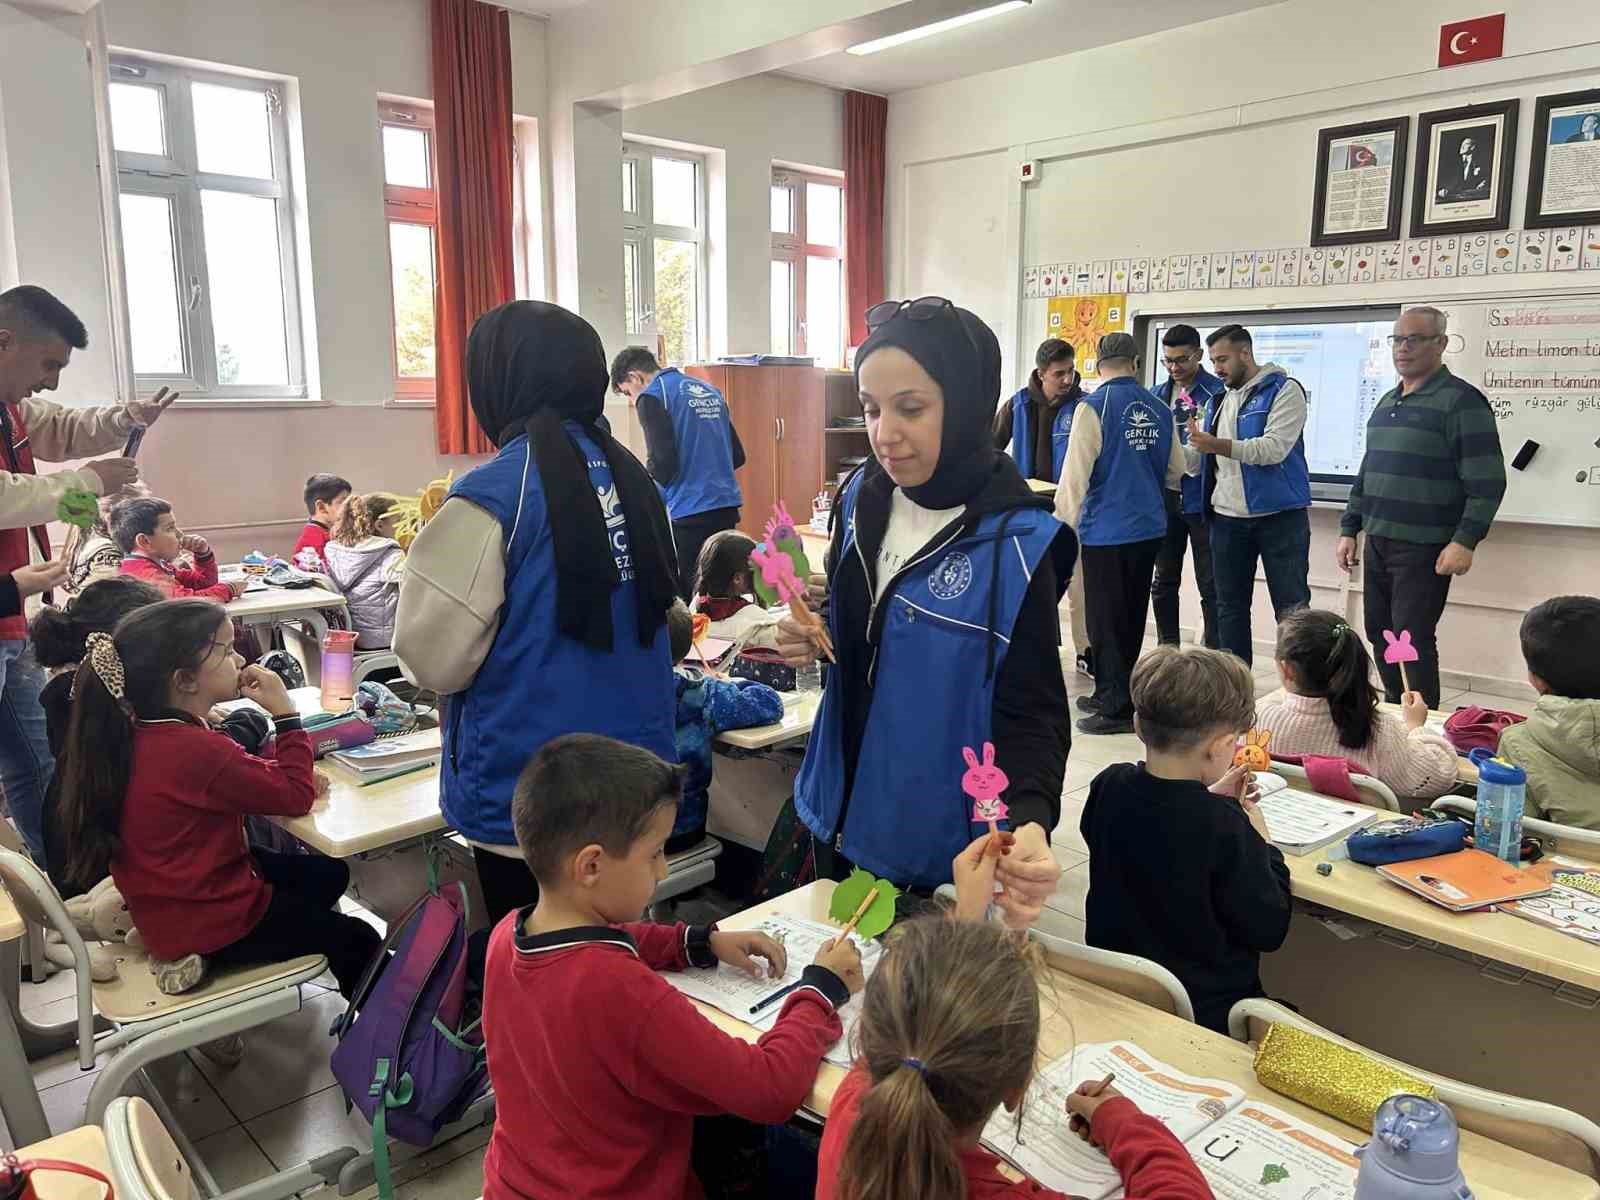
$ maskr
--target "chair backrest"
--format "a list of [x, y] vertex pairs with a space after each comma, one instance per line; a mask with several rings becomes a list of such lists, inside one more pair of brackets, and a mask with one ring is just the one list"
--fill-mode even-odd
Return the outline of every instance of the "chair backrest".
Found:
[[[1360, 801], [1372, 807], [1401, 813], [1402, 806], [1395, 792], [1379, 779], [1369, 775], [1351, 772], [1349, 777]], [[1310, 783], [1305, 769], [1297, 764], [1280, 762], [1274, 759], [1270, 769], [1288, 781], [1290, 786], [1298, 790], [1312, 792], [1317, 791]]]
[[[1550, 851], [1573, 854], [1588, 860], [1600, 861], [1600, 831], [1573, 827], [1542, 819], [1524, 816], [1522, 825], [1525, 833], [1542, 839]], [[1430, 809], [1472, 817], [1476, 815], [1476, 803], [1472, 798], [1459, 796], [1444, 796], [1432, 802]]]
[[201, 1200], [202, 1193], [182, 1152], [152, 1106], [141, 1096], [115, 1098], [107, 1110], [104, 1123], [112, 1176], [118, 1200]]
[[1237, 1003], [1230, 1012], [1229, 1032], [1236, 1040], [1258, 1045], [1271, 1024], [1286, 1023], [1403, 1070], [1434, 1085], [1438, 1098], [1450, 1106], [1461, 1128], [1600, 1180], [1600, 1126], [1576, 1112], [1554, 1105], [1473, 1086], [1378, 1053], [1334, 1034], [1283, 1006], [1269, 1000], [1249, 999]]
[[81, 1067], [86, 1071], [93, 1067], [95, 1055], [94, 1036], [94, 1009], [91, 990], [91, 968], [87, 949], [52, 883], [32, 860], [11, 849], [0, 848], [0, 882], [27, 921], [38, 927], [55, 930], [73, 954], [76, 982], [79, 1058]]
[[1191, 1001], [1182, 983], [1167, 969], [1152, 961], [1136, 956], [1088, 946], [1034, 930], [1029, 935], [1043, 947], [1047, 960], [1052, 967], [1159, 1010], [1193, 1022], [1194, 1014]]

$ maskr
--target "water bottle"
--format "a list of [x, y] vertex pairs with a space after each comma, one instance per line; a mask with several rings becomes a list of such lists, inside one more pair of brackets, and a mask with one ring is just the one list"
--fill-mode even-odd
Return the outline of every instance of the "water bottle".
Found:
[[795, 688], [798, 693], [803, 695], [820, 693], [823, 687], [821, 663], [819, 659], [804, 667], [798, 667], [795, 671]]
[[1523, 769], [1508, 761], [1494, 756], [1483, 747], [1472, 751], [1468, 758], [1479, 770], [1474, 828], [1474, 846], [1513, 865], [1519, 864], [1524, 810], [1526, 775]]
[[1384, 1100], [1375, 1117], [1372, 1141], [1356, 1151], [1360, 1164], [1355, 1191], [1355, 1200], [1472, 1200], [1473, 1195], [1460, 1170], [1458, 1160], [1459, 1131], [1452, 1111], [1443, 1103], [1404, 1092]]
[[322, 640], [320, 664], [321, 706], [326, 712], [343, 713], [351, 707], [355, 690], [353, 678], [354, 670], [354, 652], [357, 635], [354, 631], [329, 629]]

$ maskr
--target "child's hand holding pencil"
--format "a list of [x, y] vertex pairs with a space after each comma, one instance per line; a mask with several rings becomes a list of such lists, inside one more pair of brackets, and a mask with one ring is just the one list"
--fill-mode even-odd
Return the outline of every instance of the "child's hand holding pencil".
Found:
[[1121, 1097], [1121, 1093], [1111, 1086], [1115, 1076], [1109, 1073], [1102, 1081], [1082, 1083], [1066, 1100], [1066, 1110], [1070, 1114], [1069, 1129], [1090, 1144], [1097, 1145], [1092, 1136], [1093, 1119], [1099, 1108], [1109, 1100]]

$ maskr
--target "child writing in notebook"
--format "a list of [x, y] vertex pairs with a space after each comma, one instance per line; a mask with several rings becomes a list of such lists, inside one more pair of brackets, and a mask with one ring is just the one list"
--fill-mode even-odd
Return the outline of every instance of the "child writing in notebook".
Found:
[[[381, 940], [369, 925], [334, 908], [348, 883], [349, 869], [340, 861], [315, 855], [279, 855], [247, 847], [243, 821], [248, 813], [294, 816], [309, 812], [317, 795], [312, 744], [281, 681], [270, 670], [242, 666], [233, 649], [233, 625], [219, 604], [185, 598], [151, 605], [124, 617], [113, 634], [93, 633], [86, 638], [87, 655], [78, 669], [60, 803], [67, 879], [90, 887], [110, 872], [150, 950], [162, 992], [184, 992], [201, 978], [207, 960], [222, 966], [269, 963], [309, 954], [325, 954], [343, 994], [351, 997]], [[257, 758], [205, 723], [212, 706], [242, 695], [266, 708], [276, 727], [276, 759]]]
[[682, 785], [682, 770], [642, 748], [593, 734], [569, 734], [544, 744], [518, 779], [511, 808], [516, 838], [540, 889], [537, 902], [508, 914], [490, 935], [486, 961], [483, 1025], [498, 1114], [484, 1162], [484, 1200], [578, 1196], [596, 1200], [689, 1200], [703, 1194], [689, 1163], [694, 1116], [728, 1113], [762, 1123], [785, 1122], [806, 1098], [826, 1051], [843, 1030], [836, 1012], [863, 983], [860, 956], [850, 939], [827, 941], [783, 1006], [775, 1025], [752, 1044], [717, 1028], [657, 972], [724, 963], [759, 977], [785, 971], [784, 948], [763, 933], [638, 922], [667, 869], [663, 849], [671, 832]]
[[694, 611], [706, 615], [711, 621], [706, 636], [736, 642], [745, 637], [745, 648], [777, 649], [776, 626], [782, 614], [769, 612], [751, 599], [754, 587], [750, 556], [757, 543], [747, 535], [736, 530], [728, 530], [713, 535], [703, 544], [696, 567]]
[[1379, 708], [1380, 694], [1372, 683], [1373, 665], [1362, 637], [1334, 612], [1301, 610], [1288, 614], [1279, 625], [1275, 658], [1286, 696], [1261, 703], [1256, 726], [1272, 733], [1270, 750], [1285, 754], [1309, 754], [1347, 759], [1360, 772], [1374, 776], [1401, 796], [1431, 800], [1451, 790], [1457, 782], [1457, 754], [1446, 738], [1424, 729], [1429, 710], [1420, 692], [1404, 693], [1400, 717]]
[[[984, 1125], [1001, 1105], [1013, 1113], [1023, 1105], [1039, 1052], [1041, 1015], [1036, 962], [1000, 925], [983, 923], [998, 856], [986, 835], [953, 864], [959, 899], [955, 919], [929, 915], [905, 922], [895, 930], [867, 988], [855, 1036], [856, 1065], [834, 1095], [819, 1154], [816, 1200], [1066, 1200], [1062, 1193], [1000, 1173], [1000, 1159], [979, 1144]], [[1187, 1151], [1159, 1120], [1143, 1114], [1113, 1087], [1082, 1085], [1054, 1120], [1086, 1123], [1086, 1137], [1103, 1149], [1120, 1176], [1128, 1200], [1204, 1200], [1212, 1195]]]

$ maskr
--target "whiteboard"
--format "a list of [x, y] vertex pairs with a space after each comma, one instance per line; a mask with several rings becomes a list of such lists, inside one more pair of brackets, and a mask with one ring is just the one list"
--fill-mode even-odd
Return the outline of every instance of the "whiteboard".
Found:
[[[1449, 369], [1483, 391], [1496, 412], [1509, 485], [1496, 520], [1557, 525], [1600, 527], [1600, 293], [1566, 293], [1561, 297], [1455, 298], [1430, 302], [1449, 314], [1449, 342], [1444, 359]], [[1525, 469], [1517, 471], [1511, 463], [1528, 440], [1540, 445]]]

